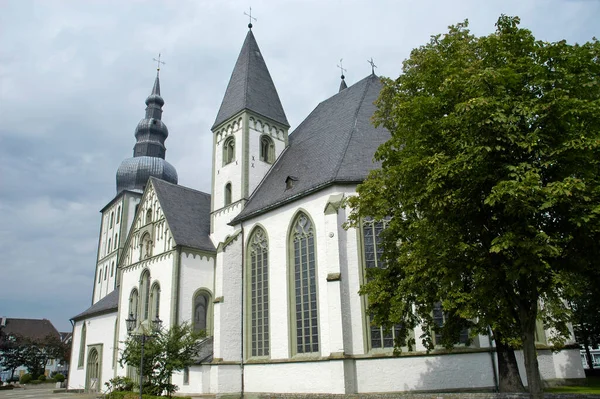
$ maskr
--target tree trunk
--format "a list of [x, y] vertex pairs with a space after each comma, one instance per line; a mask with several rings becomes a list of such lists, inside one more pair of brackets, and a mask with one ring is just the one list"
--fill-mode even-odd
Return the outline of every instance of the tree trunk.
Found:
[[525, 392], [525, 389], [521, 379], [515, 354], [513, 348], [502, 342], [502, 336], [494, 330], [493, 334], [496, 346], [496, 350], [498, 359], [498, 367], [499, 375], [498, 388], [499, 392]]
[[535, 331], [537, 307], [534, 309], [520, 309], [521, 318], [523, 347], [523, 352], [529, 392], [531, 399], [540, 399], [544, 397], [543, 392], [535, 345]]

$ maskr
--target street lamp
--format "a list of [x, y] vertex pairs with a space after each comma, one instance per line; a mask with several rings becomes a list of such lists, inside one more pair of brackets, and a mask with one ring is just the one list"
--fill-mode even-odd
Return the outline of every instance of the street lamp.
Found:
[[142, 399], [143, 387], [143, 382], [144, 346], [146, 341], [156, 336], [160, 330], [162, 326], [162, 320], [159, 319], [158, 314], [152, 322], [152, 326], [150, 335], [147, 335], [142, 326], [135, 334], [134, 331], [136, 324], [136, 318], [133, 313], [130, 313], [129, 318], [125, 320], [126, 322], [127, 331], [128, 335], [136, 339], [139, 339], [141, 343], [141, 353], [139, 374], [140, 382], [140, 390], [139, 388], [140, 399]]

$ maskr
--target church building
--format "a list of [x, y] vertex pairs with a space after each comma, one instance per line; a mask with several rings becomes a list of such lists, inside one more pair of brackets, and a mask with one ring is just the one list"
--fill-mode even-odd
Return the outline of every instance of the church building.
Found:
[[[494, 389], [498, 381], [497, 360], [488, 336], [476, 336], [468, 345], [460, 344], [452, 352], [440, 348], [428, 353], [420, 342], [421, 329], [414, 329], [417, 344], [414, 350], [393, 356], [394, 331], [387, 332], [370, 324], [365, 297], [357, 294], [369, 267], [381, 267], [378, 235], [385, 225], [365, 220], [359, 228], [343, 229], [349, 213], [343, 202], [378, 164], [373, 161], [375, 150], [391, 136], [385, 128], [373, 126], [371, 119], [382, 84], [374, 72], [348, 87], [343, 76], [338, 92], [326, 99], [314, 99], [318, 106], [292, 131], [254, 32], [249, 28], [212, 128], [212, 185], [210, 194], [179, 185], [176, 169], [165, 160], [168, 129], [162, 119], [163, 102], [158, 74], [146, 102], [146, 114], [135, 129], [134, 157], [123, 160], [116, 173], [116, 195], [101, 211], [101, 225], [91, 307], [71, 319], [74, 325], [68, 389], [103, 390], [109, 379], [120, 376], [136, 377], [137, 369], [120, 367], [118, 359], [127, 335], [126, 319], [132, 314], [143, 328], [160, 316], [164, 328], [185, 322], [208, 335], [202, 342], [202, 353], [195, 365], [171, 376], [179, 394], [225, 397], [258, 397], [262, 394], [350, 394], [412, 391]], [[540, 370], [546, 381], [585, 378], [578, 348], [553, 352], [545, 339], [547, 331], [538, 329]]]

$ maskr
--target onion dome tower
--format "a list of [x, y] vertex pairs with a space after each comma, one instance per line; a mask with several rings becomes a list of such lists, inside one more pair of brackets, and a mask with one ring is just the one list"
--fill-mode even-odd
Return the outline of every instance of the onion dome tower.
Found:
[[142, 192], [149, 178], [153, 176], [177, 185], [178, 179], [176, 169], [165, 160], [166, 149], [164, 143], [168, 135], [168, 129], [161, 119], [164, 101], [160, 94], [159, 67], [151, 94], [146, 98], [146, 115], [138, 124], [135, 131], [136, 143], [134, 147], [133, 157], [125, 159], [119, 167], [116, 175], [117, 195], [124, 190]]

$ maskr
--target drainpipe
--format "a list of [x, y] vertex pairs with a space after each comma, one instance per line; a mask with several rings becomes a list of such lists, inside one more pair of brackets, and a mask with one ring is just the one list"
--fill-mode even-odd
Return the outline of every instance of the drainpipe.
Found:
[[241, 380], [241, 399], [244, 399], [244, 341], [245, 343], [244, 335], [245, 313], [244, 311], [245, 307], [245, 281], [244, 277], [245, 253], [245, 240], [244, 233], [243, 222], [241, 222], [241, 234], [242, 244], [241, 257], [242, 261], [241, 268], [241, 328], [241, 347], [240, 358]]

